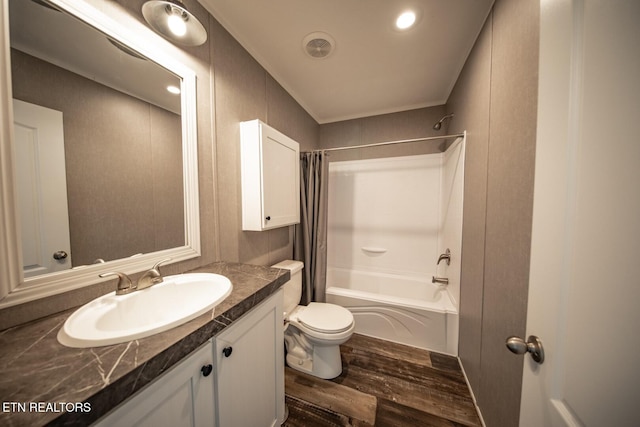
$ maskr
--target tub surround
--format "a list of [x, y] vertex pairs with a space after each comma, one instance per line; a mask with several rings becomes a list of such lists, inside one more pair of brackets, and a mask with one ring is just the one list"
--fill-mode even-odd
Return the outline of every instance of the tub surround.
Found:
[[[216, 273], [228, 277], [233, 285], [233, 292], [212, 311], [176, 328], [145, 338], [111, 346], [81, 349], [65, 347], [58, 343], [56, 336], [59, 329], [75, 309], [63, 312], [0, 332], [0, 394], [3, 404], [14, 402], [27, 404], [27, 412], [9, 411], [3, 406], [0, 410], [0, 424], [7, 426], [34, 425], [71, 425], [88, 424], [96, 420], [139, 390], [269, 296], [290, 279], [287, 271], [252, 265], [220, 262], [196, 269], [192, 272]], [[62, 402], [90, 404], [90, 412], [54, 412], [58, 407], [45, 412], [28, 412], [31, 402], [58, 405]]]

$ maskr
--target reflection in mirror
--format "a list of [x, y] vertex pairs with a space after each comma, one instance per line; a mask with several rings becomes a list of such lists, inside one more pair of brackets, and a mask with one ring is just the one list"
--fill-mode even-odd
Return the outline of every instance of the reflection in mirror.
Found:
[[70, 15], [36, 1], [10, 0], [9, 5], [14, 123], [18, 200], [20, 207], [24, 277], [30, 277], [104, 261], [109, 261], [185, 245], [181, 104], [180, 95], [167, 91], [167, 87], [180, 88], [182, 79], [119, 42]]
[[[35, 300], [76, 290], [105, 281], [98, 275], [110, 271], [134, 274], [147, 270], [159, 260], [169, 258], [175, 263], [200, 256], [196, 98], [196, 74], [177, 58], [189, 59], [117, 3], [98, 0], [10, 0], [0, 2], [0, 21], [10, 21], [11, 41], [0, 31], [0, 52], [3, 64], [12, 64], [13, 82], [4, 68], [0, 68], [0, 164], [0, 199], [0, 227], [4, 230], [0, 254], [0, 310]], [[46, 218], [57, 232], [68, 226], [68, 241], [42, 249], [50, 238], [41, 233]], [[43, 113], [45, 124], [14, 123], [13, 109], [17, 116]], [[55, 215], [43, 214], [42, 202], [57, 201]], [[50, 177], [40, 178], [36, 173], [54, 164], [58, 166]], [[37, 144], [46, 138], [57, 148], [50, 154]], [[66, 269], [48, 273], [47, 260]], [[91, 26], [80, 25], [82, 33], [69, 33], [80, 21]], [[47, 29], [51, 32], [43, 36], [28, 29]], [[181, 92], [173, 95], [165, 89], [171, 84]], [[17, 148], [19, 141], [28, 141], [26, 147]], [[75, 17], [61, 25], [54, 22]]]

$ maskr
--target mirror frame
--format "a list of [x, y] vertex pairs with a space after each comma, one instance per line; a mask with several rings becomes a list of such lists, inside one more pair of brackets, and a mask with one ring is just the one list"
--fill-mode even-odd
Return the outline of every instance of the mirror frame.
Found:
[[2, 237], [0, 244], [0, 309], [85, 287], [108, 280], [99, 278], [98, 274], [116, 270], [130, 275], [148, 269], [157, 261], [169, 257], [173, 263], [201, 256], [200, 241], [197, 141], [196, 94], [196, 73], [166, 53], [162, 47], [168, 43], [128, 13], [118, 13], [117, 19], [108, 14], [108, 9], [118, 7], [91, 0], [48, 0], [54, 5], [143, 55], [182, 79], [181, 109], [185, 223], [185, 245], [129, 258], [111, 261], [24, 279], [22, 263], [22, 247], [19, 228], [20, 217], [17, 205], [13, 124], [9, 21], [9, 0], [0, 0], [0, 20], [3, 30], [0, 34], [0, 54], [3, 60], [0, 69], [0, 188], [0, 226]]

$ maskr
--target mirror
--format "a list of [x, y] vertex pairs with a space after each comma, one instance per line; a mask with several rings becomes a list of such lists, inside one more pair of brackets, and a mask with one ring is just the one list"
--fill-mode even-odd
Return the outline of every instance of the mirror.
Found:
[[[174, 262], [199, 255], [199, 233], [197, 175], [197, 147], [195, 117], [195, 74], [157, 49], [159, 38], [142, 24], [126, 14], [115, 19], [85, 2], [62, 0], [41, 1], [9, 0], [10, 50], [4, 39], [4, 52], [10, 51], [12, 79], [13, 99], [2, 99], [13, 107], [14, 189], [18, 206], [7, 207], [3, 217], [8, 229], [20, 223], [20, 239], [15, 246], [16, 253], [8, 255], [6, 261], [22, 274], [13, 273], [9, 293], [0, 303], [1, 307], [95, 283], [100, 272], [113, 269], [129, 273], [144, 269], [161, 257], [171, 257]], [[178, 94], [167, 92], [168, 85], [179, 90]], [[55, 139], [60, 141], [57, 151], [52, 150]], [[3, 128], [9, 118], [3, 114]]]

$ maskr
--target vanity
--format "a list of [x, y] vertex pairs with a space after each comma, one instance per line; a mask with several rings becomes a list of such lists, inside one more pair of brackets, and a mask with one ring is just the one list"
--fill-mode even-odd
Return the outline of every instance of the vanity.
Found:
[[[58, 343], [55, 335], [74, 310], [70, 310], [0, 332], [0, 395], [6, 410], [0, 412], [0, 424], [4, 426], [63, 425], [84, 425], [115, 426], [128, 425], [144, 418], [146, 424], [158, 417], [163, 421], [151, 425], [166, 425], [167, 420], [182, 426], [182, 420], [192, 419], [195, 425], [276, 425], [284, 406], [284, 370], [282, 330], [282, 297], [280, 287], [290, 278], [287, 271], [258, 266], [220, 262], [192, 271], [220, 274], [230, 279], [233, 285], [232, 293], [210, 312], [175, 328], [149, 337], [109, 346], [79, 349], [66, 347]], [[73, 408], [71, 412], [61, 412], [64, 407]]]

